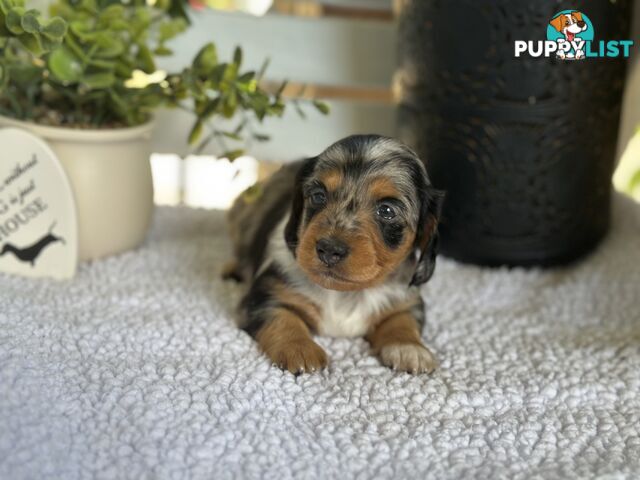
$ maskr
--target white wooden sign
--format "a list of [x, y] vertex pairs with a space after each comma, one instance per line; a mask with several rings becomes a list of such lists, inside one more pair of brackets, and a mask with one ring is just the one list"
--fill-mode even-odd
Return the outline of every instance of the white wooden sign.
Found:
[[78, 260], [78, 233], [76, 209], [72, 191], [67, 176], [56, 156], [45, 142], [32, 134], [20, 129], [8, 128], [0, 130], [0, 271], [32, 277], [70, 278], [74, 275]]

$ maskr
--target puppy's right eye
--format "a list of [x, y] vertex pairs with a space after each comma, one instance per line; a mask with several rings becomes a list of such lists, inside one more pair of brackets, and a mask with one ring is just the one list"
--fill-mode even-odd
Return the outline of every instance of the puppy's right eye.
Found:
[[316, 191], [311, 194], [309, 198], [312, 205], [317, 207], [318, 206], [322, 206], [326, 204], [327, 198], [326, 200], [326, 195], [324, 192], [320, 191]]
[[377, 211], [376, 213], [381, 217], [387, 220], [390, 220], [396, 217], [396, 212], [394, 208], [388, 204], [384, 203], [379, 206]]

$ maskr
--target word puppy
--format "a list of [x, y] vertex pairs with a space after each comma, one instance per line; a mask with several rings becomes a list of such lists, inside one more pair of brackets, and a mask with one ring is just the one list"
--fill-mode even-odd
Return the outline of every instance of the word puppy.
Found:
[[364, 336], [383, 364], [395, 369], [414, 373], [431, 372], [436, 366], [435, 356], [422, 344], [421, 335], [424, 318], [424, 306], [417, 286], [428, 281], [434, 270], [438, 235], [437, 227], [443, 194], [431, 186], [424, 165], [412, 150], [395, 140], [375, 135], [356, 135], [338, 141], [316, 157], [285, 166], [265, 183], [253, 187], [237, 200], [230, 212], [230, 231], [236, 259], [225, 268], [225, 276], [250, 281], [249, 289], [240, 306], [241, 327], [254, 337], [265, 354], [277, 365], [293, 373], [312, 372], [327, 365], [327, 355], [313, 339], [312, 334], [335, 336]]

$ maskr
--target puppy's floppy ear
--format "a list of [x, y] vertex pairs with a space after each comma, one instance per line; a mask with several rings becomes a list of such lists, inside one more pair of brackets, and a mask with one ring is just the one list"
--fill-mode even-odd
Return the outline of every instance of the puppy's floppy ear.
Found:
[[571, 15], [576, 18], [577, 21], [583, 21], [582, 15], [581, 12], [577, 11], [573, 11], [575, 12], [571, 12]]
[[549, 23], [552, 26], [559, 32], [561, 32], [563, 28], [564, 24], [565, 18], [563, 14], [561, 14], [551, 20]]
[[431, 185], [427, 185], [421, 199], [421, 210], [419, 224], [415, 242], [415, 246], [419, 251], [419, 256], [415, 271], [410, 282], [410, 286], [426, 283], [431, 277], [434, 272], [439, 239], [437, 229], [443, 202], [444, 202], [445, 192], [435, 189]]
[[291, 211], [289, 219], [285, 228], [284, 236], [286, 244], [295, 257], [295, 251], [298, 244], [298, 234], [302, 218], [304, 207], [303, 185], [306, 179], [312, 174], [317, 162], [317, 156], [303, 161], [301, 166], [297, 173], [294, 181]]

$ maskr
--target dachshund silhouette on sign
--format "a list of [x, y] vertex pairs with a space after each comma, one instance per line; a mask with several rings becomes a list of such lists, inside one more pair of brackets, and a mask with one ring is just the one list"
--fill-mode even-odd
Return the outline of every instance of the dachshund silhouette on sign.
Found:
[[33, 244], [24, 248], [19, 248], [9, 243], [4, 244], [0, 253], [0, 257], [7, 253], [11, 253], [20, 261], [26, 263], [31, 263], [32, 267], [35, 266], [35, 262], [45, 248], [51, 244], [58, 242], [65, 244], [65, 240], [61, 237], [56, 236], [52, 234], [52, 230], [54, 229], [56, 224], [54, 223], [50, 228], [48, 234], [47, 234]]

